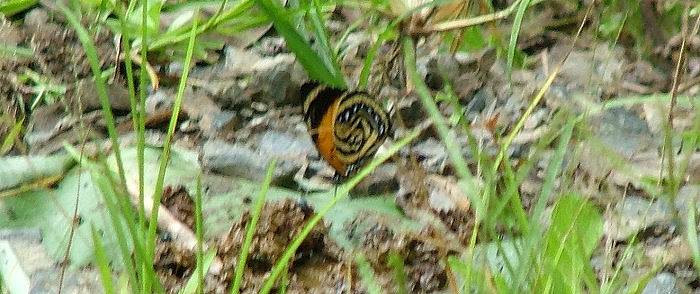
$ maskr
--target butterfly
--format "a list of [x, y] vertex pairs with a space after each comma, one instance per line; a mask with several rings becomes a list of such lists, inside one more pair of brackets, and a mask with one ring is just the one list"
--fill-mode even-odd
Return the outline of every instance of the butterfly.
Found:
[[336, 182], [354, 174], [363, 166], [366, 159], [372, 157], [384, 142], [391, 131], [389, 116], [380, 103], [376, 101], [367, 92], [342, 90], [311, 82], [303, 85], [301, 89], [301, 95], [305, 98], [303, 106], [304, 119], [309, 133], [319, 153], [336, 171], [334, 178]]

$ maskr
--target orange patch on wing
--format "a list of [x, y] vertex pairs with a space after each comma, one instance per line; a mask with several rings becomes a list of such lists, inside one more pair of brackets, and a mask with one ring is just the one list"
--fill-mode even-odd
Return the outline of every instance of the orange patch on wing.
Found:
[[336, 156], [336, 151], [334, 131], [334, 126], [336, 118], [335, 114], [341, 99], [337, 99], [328, 109], [324, 115], [318, 127], [318, 139], [316, 143], [320, 154], [338, 173], [343, 174], [345, 173], [346, 167], [344, 163]]

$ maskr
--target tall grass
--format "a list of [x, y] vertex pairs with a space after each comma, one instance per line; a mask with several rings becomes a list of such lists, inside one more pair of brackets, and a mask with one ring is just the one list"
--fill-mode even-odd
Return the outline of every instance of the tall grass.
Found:
[[[153, 200], [150, 218], [146, 216], [145, 209], [144, 181], [145, 115], [145, 103], [147, 83], [146, 65], [142, 63], [139, 95], [137, 102], [132, 76], [133, 72], [130, 53], [125, 55], [125, 61], [132, 113], [137, 135], [137, 142], [139, 174], [138, 193], [138, 218], [133, 213], [130, 197], [127, 193], [127, 182], [121, 155], [120, 143], [115, 129], [115, 123], [105, 88], [105, 82], [99, 63], [95, 46], [88, 32], [82, 25], [78, 16], [61, 2], [57, 2], [69, 23], [76, 31], [90, 63], [113, 149], [117, 164], [116, 179], [110, 169], [106, 166], [104, 156], [95, 164], [88, 164], [104, 198], [120, 247], [122, 266], [127, 273], [132, 293], [162, 293], [164, 290], [155, 273], [153, 265], [158, 210], [163, 189], [163, 181], [168, 162], [171, 143], [177, 120], [194, 49], [198, 22], [197, 17], [198, 13], [195, 11], [190, 31], [183, 72], [175, 101], [173, 112], [166, 137], [154, 194], [149, 198]], [[97, 263], [102, 272], [103, 282], [106, 289], [114, 289], [111, 280], [104, 273], [107, 266], [104, 259], [100, 257], [101, 253], [100, 236], [93, 234], [98, 259]], [[129, 11], [117, 14], [120, 19], [121, 29], [123, 33], [131, 32], [125, 23], [130, 16]], [[147, 25], [141, 27], [141, 40], [148, 40]], [[142, 24], [148, 21], [148, 10], [141, 9]], [[122, 42], [126, 53], [131, 49], [129, 42]], [[147, 50], [142, 50], [141, 61], [147, 60]], [[143, 7], [147, 7], [149, 2], [143, 1]], [[116, 12], [121, 12], [119, 4]], [[201, 259], [203, 255], [199, 254], [197, 259]], [[135, 255], [131, 254], [132, 245]], [[198, 260], [198, 264], [203, 264]]]

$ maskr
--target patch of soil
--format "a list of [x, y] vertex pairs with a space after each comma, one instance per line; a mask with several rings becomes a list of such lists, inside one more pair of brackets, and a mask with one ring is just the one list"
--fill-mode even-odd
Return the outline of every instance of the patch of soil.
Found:
[[[0, 76], [1, 84], [11, 86], [0, 88], [2, 96], [15, 97], [22, 94], [27, 99], [27, 88], [17, 84], [17, 74], [25, 73], [29, 70], [34, 71], [41, 76], [52, 79], [52, 82], [69, 85], [83, 78], [92, 77], [92, 72], [84, 49], [75, 31], [62, 17], [61, 13], [50, 11], [44, 8], [32, 9], [26, 16], [24, 23], [20, 26], [14, 26], [7, 28], [14, 37], [9, 45], [30, 48], [34, 54], [32, 58], [10, 58], [0, 60], [0, 70], [11, 74]], [[116, 53], [112, 34], [105, 30], [91, 36], [96, 47], [101, 67], [113, 64]]]
[[[41, 6], [28, 12], [20, 25], [14, 25], [0, 16], [0, 45], [28, 49], [32, 52], [31, 57], [16, 55], [0, 58], [0, 97], [0, 105], [6, 106], [0, 109], [0, 116], [6, 116], [20, 122], [31, 114], [30, 106], [38, 96], [46, 97], [51, 94], [61, 98], [60, 102], [74, 110], [79, 110], [74, 106], [81, 105], [77, 96], [82, 96], [79, 81], [93, 76], [84, 48], [75, 31], [65, 20], [62, 13]], [[90, 36], [96, 47], [101, 68], [106, 69], [113, 64], [116, 57], [113, 35], [104, 28]], [[42, 93], [35, 87], [39, 84], [65, 87], [65, 93]], [[0, 137], [5, 137], [9, 130], [10, 124], [6, 121], [0, 121]], [[88, 97], [95, 93], [87, 93]], [[32, 75], [36, 80], [29, 79]]]
[[[314, 213], [312, 209], [295, 201], [287, 199], [283, 201], [266, 203], [263, 208], [251, 244], [241, 289], [241, 293], [251, 293], [259, 290], [267, 278], [272, 267], [292, 241], [298, 234]], [[328, 236], [328, 227], [318, 224], [313, 229], [297, 250], [296, 254], [288, 270], [288, 282], [287, 290], [291, 293], [328, 293], [328, 289], [342, 289], [344, 284], [343, 257], [343, 252]], [[226, 284], [230, 284], [240, 253], [240, 249], [245, 239], [246, 227], [251, 221], [251, 214], [246, 212], [238, 222], [234, 224], [226, 237], [219, 242], [219, 253], [224, 261], [223, 280]]]
[[394, 255], [400, 258], [404, 264], [404, 274], [407, 280], [405, 286], [409, 293], [430, 293], [446, 289], [448, 277], [443, 264], [448, 253], [453, 253], [444, 247], [445, 242], [438, 237], [438, 233], [432, 230], [427, 230], [418, 234], [398, 233], [384, 224], [378, 223], [367, 231], [355, 237], [357, 225], [366, 217], [359, 217], [347, 226], [349, 237], [359, 239], [359, 250], [369, 261], [377, 275], [377, 280], [381, 285], [383, 289], [392, 289], [391, 293], [396, 292], [399, 283], [393, 279], [393, 268], [388, 265], [389, 256]]
[[[313, 215], [313, 211], [308, 207], [291, 200], [266, 203], [261, 213], [249, 251], [241, 293], [252, 293], [259, 290], [267, 279], [270, 271], [283, 252]], [[328, 228], [322, 225], [317, 225], [298, 249], [289, 269], [287, 290], [291, 293], [327, 293], [328, 289], [344, 289], [343, 251], [327, 237]], [[177, 292], [194, 272], [196, 265], [194, 253], [175, 245], [166, 233], [158, 239], [154, 263], [157, 273], [167, 292]], [[233, 225], [228, 234], [216, 243], [218, 255], [224, 262], [223, 269], [219, 275], [207, 274], [205, 293], [227, 293], [234, 277], [234, 271], [240, 256], [240, 250], [245, 238], [246, 226], [251, 222], [251, 214], [247, 212]], [[193, 224], [193, 207], [191, 199], [183, 189], [167, 189], [162, 201], [174, 215], [189, 225]]]
[[192, 198], [183, 186], [172, 187], [171, 185], [164, 188], [163, 195], [160, 202], [179, 220], [191, 228], [195, 228], [195, 206]]
[[[404, 167], [397, 175], [400, 188], [396, 193], [395, 201], [401, 207], [403, 211], [410, 215], [431, 213], [441, 220], [445, 227], [463, 245], [469, 244], [469, 240], [475, 223], [475, 217], [473, 210], [463, 210], [454, 205], [447, 200], [436, 200], [431, 202], [429, 194], [437, 189], [434, 187], [430, 187], [430, 181], [426, 180], [427, 175], [423, 172], [418, 170], [407, 171]], [[447, 206], [451, 208], [435, 207], [444, 204], [439, 202], [447, 202]], [[467, 198], [462, 195], [461, 197]]]
[[[398, 290], [394, 275], [394, 268], [388, 265], [388, 256], [395, 255], [404, 262], [405, 287], [412, 293], [427, 293], [447, 289], [448, 274], [443, 266], [446, 256], [454, 251], [447, 248], [441, 234], [432, 229], [413, 234], [395, 231], [391, 228], [378, 222], [368, 230], [358, 230], [358, 224], [368, 219], [366, 215], [360, 215], [346, 226], [349, 239], [359, 240], [358, 253], [366, 257], [376, 274], [377, 280], [384, 289]], [[288, 270], [287, 292], [292, 293], [347, 293], [349, 287], [352, 293], [365, 293], [352, 257], [348, 255], [328, 237], [328, 226], [317, 225], [299, 247]], [[241, 293], [253, 293], [259, 290], [266, 281], [273, 266], [282, 255], [284, 251], [314, 214], [309, 206], [289, 199], [282, 201], [265, 203], [250, 246]], [[193, 252], [183, 250], [164, 234], [158, 240], [155, 265], [159, 277], [167, 292], [179, 290], [194, 272], [196, 261]], [[224, 263], [222, 272], [217, 275], [206, 275], [206, 293], [225, 293], [229, 290], [240, 255], [240, 249], [244, 241], [247, 227], [251, 220], [251, 214], [247, 211], [231, 228], [227, 234], [215, 243], [219, 256]], [[167, 188], [163, 197], [163, 203], [174, 215], [189, 225], [193, 224], [192, 199], [182, 188]], [[348, 276], [347, 267], [351, 266], [352, 275]]]
[[[454, 253], [443, 246], [439, 233], [429, 229], [418, 234], [409, 234], [395, 231], [380, 223], [363, 232], [357, 229], [357, 224], [367, 218], [361, 214], [356, 220], [347, 225], [348, 237], [359, 241], [358, 252], [367, 258], [377, 275], [377, 281], [386, 289], [392, 289], [398, 285], [394, 278], [394, 269], [387, 264], [389, 255], [395, 255], [403, 261], [407, 280], [405, 286], [412, 293], [427, 293], [445, 289], [447, 284], [447, 273], [442, 264], [448, 253]], [[351, 293], [365, 293], [359, 281], [359, 277], [351, 256], [346, 255], [341, 248], [328, 237], [328, 226], [317, 225], [299, 247], [288, 270], [288, 280], [287, 291], [292, 293], [344, 293], [351, 287]], [[269, 202], [264, 205], [251, 244], [241, 289], [242, 293], [254, 293], [260, 289], [269, 276], [269, 272], [288, 246], [314, 214], [310, 206], [288, 199], [283, 201]], [[166, 233], [158, 240], [155, 263], [158, 275], [167, 292], [179, 290], [194, 272], [196, 261], [193, 253], [174, 245]], [[206, 275], [206, 293], [225, 293], [231, 284], [240, 254], [240, 249], [244, 241], [247, 227], [251, 220], [251, 214], [247, 211], [232, 227], [226, 236], [216, 242], [218, 255], [225, 262], [220, 275]], [[164, 193], [162, 202], [174, 215], [189, 226], [193, 226], [193, 204], [191, 198], [183, 188], [168, 187]], [[348, 265], [352, 266], [350, 280], [347, 273]]]
[[[179, 289], [183, 287], [189, 278], [194, 272], [196, 267], [196, 259], [194, 253], [186, 250], [183, 250], [181, 246], [178, 246], [169, 238], [167, 233], [163, 233], [157, 240], [154, 257], [154, 267], [161, 283], [168, 293], [175, 293]], [[213, 283], [206, 283], [205, 284], [210, 285]]]

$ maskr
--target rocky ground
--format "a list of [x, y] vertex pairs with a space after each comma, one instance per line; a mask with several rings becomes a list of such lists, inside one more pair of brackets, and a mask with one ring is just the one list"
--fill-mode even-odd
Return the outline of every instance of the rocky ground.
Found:
[[[473, 52], [450, 53], [440, 46], [443, 36], [436, 33], [418, 38], [417, 69], [434, 94], [450, 85], [463, 109], [445, 101], [438, 103], [467, 159], [474, 155], [455, 118], [463, 114], [481, 150], [490, 156], [498, 154], [504, 135], [511, 131], [554, 69], [574, 45], [559, 74], [507, 149], [507, 162], [516, 167], [538, 155], [518, 188], [524, 208], [529, 211], [537, 200], [555, 144], [540, 144], [562, 128], [561, 119], [583, 115], [565, 158], [563, 172], [555, 184], [557, 191], [576, 191], [594, 203], [604, 217], [603, 238], [591, 261], [601, 282], [619, 267], [627, 277], [653, 273], [643, 293], [697, 293], [699, 280], [691, 259], [691, 249], [684, 234], [687, 209], [696, 205], [700, 189], [700, 151], [686, 152], [676, 139], [673, 144], [686, 173], [674, 197], [655, 197], [647, 188], [664, 168], [662, 153], [668, 107], [653, 95], [670, 92], [680, 39], [672, 37], [658, 47], [653, 60], [641, 59], [624, 35], [619, 43], [597, 39], [588, 25], [574, 44], [574, 33], [583, 15], [572, 10], [566, 15], [555, 14], [553, 7], [545, 6], [540, 19], [525, 20], [520, 50], [529, 56], [525, 65], [508, 75], [504, 59], [493, 46]], [[173, 146], [196, 157], [195, 169], [205, 172], [203, 213], [208, 246], [217, 249], [218, 272], [207, 276], [207, 292], [223, 293], [231, 281], [250, 213], [216, 201], [228, 201], [250, 207], [256, 191], [243, 192], [239, 178], [255, 186], [263, 179], [270, 158], [279, 158], [273, 181], [275, 195], [265, 204], [254, 238], [242, 288], [245, 292], [260, 288], [272, 266], [303, 226], [333, 194], [332, 169], [319, 156], [304, 126], [298, 89], [309, 78], [281, 37], [270, 31], [247, 47], [228, 45], [216, 52], [216, 63], [199, 63], [190, 72]], [[474, 225], [474, 213], [459, 186], [445, 148], [413, 91], [408, 91], [400, 63], [388, 56], [399, 46], [390, 42], [382, 46], [372, 70], [368, 91], [388, 106], [396, 129], [387, 147], [413, 129], [423, 130], [418, 139], [384, 164], [356, 187], [336, 215], [316, 226], [297, 251], [287, 275], [289, 293], [362, 293], [354, 257], [363, 254], [377, 274], [377, 283], [388, 290], [395, 286], [392, 270], [384, 261], [393, 254], [404, 261], [407, 288], [412, 293], [447, 291], [454, 287], [454, 274], [445, 268], [448, 255], [462, 253], [469, 243]], [[0, 26], [1, 45], [29, 47], [33, 54], [0, 57], [0, 137], [7, 137], [16, 121], [23, 127], [18, 140], [2, 151], [7, 156], [34, 157], [64, 153], [64, 142], [80, 148], [92, 158], [98, 149], [109, 153], [104, 117], [84, 52], [74, 31], [53, 8], [41, 5], [28, 11], [21, 20], [4, 20]], [[150, 88], [147, 100], [147, 144], [161, 147], [174, 101], [181, 63], [165, 62], [154, 66], [162, 82], [158, 89]], [[176, 243], [181, 240], [162, 226], [155, 260], [157, 272], [168, 292], [180, 288], [191, 274], [195, 265], [194, 254]], [[672, 133], [678, 134], [691, 128], [697, 118], [697, 80], [700, 72], [697, 35], [687, 45], [686, 68], [678, 86], [679, 101], [674, 112]], [[341, 65], [350, 85], [356, 84], [365, 59], [377, 35], [361, 28], [349, 34], [341, 45]], [[115, 115], [123, 148], [134, 145], [128, 94], [121, 67], [109, 76], [110, 106]], [[175, 218], [192, 229], [194, 223], [192, 189], [176, 181], [168, 184], [162, 203]], [[109, 67], [118, 59], [113, 35], [105, 29], [93, 36], [102, 66]], [[353, 18], [339, 11], [327, 24], [328, 33], [337, 41]], [[508, 239], [518, 237], [505, 223], [499, 232]], [[543, 20], [550, 24], [569, 19], [558, 27], [536, 25]], [[480, 169], [472, 159], [469, 168], [477, 175]], [[622, 256], [634, 251], [634, 260]], [[417, 224], [411, 229], [403, 228], [406, 223]], [[624, 169], [610, 157], [625, 163]], [[9, 211], [10, 203], [0, 207]]]

